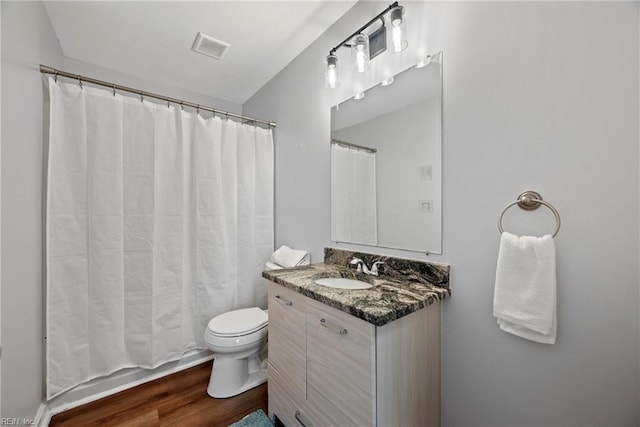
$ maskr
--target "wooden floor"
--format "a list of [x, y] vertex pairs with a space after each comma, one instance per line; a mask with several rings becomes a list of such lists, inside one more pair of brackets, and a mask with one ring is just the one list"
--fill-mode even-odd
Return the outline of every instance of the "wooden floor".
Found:
[[245, 415], [258, 409], [263, 409], [267, 414], [267, 383], [232, 398], [222, 399], [215, 399], [208, 396], [206, 391], [211, 371], [211, 361], [104, 398], [53, 416], [49, 426], [116, 426], [120, 427], [197, 426], [227, 426], [240, 419]]

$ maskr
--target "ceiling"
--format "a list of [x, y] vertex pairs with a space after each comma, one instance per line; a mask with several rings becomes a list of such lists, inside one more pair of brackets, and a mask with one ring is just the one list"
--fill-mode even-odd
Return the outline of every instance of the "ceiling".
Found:
[[[244, 103], [355, 4], [357, 0], [325, 1], [235, 1], [46, 1], [45, 6], [65, 57], [97, 65], [121, 72], [240, 104]], [[192, 51], [191, 47], [199, 31], [232, 45], [223, 59], [217, 60]]]

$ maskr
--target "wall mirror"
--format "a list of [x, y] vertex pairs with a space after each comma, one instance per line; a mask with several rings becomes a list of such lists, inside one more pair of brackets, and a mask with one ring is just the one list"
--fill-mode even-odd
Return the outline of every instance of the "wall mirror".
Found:
[[438, 254], [442, 253], [442, 196], [442, 51], [427, 60], [396, 75], [391, 84], [375, 86], [364, 92], [364, 98], [358, 99], [352, 98], [333, 107], [331, 113], [331, 240], [338, 243], [342, 242]]

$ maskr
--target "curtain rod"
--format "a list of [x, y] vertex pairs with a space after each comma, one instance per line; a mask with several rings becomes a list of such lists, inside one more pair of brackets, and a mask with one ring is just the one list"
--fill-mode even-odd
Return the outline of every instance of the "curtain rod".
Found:
[[77, 74], [73, 74], [44, 65], [40, 65], [40, 72], [44, 74], [51, 74], [55, 76], [60, 76], [78, 80], [80, 82], [84, 82], [106, 87], [111, 88], [114, 92], [118, 90], [137, 94], [143, 97], [153, 98], [171, 103], [194, 108], [197, 110], [203, 110], [227, 116], [238, 118], [244, 121], [259, 123], [274, 128], [278, 125], [275, 122], [262, 120], [242, 115], [211, 107], [204, 106], [190, 102], [161, 95], [105, 81], [100, 80]]
[[368, 151], [372, 153], [376, 153], [377, 149], [351, 143], [335, 139], [332, 139], [331, 143], [334, 144], [340, 145], [352, 148], [360, 149], [361, 150]]

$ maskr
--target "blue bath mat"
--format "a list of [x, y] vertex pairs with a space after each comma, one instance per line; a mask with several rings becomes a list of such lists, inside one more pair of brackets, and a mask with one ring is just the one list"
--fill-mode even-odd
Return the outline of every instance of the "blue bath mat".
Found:
[[263, 410], [259, 409], [247, 415], [240, 420], [230, 425], [229, 427], [273, 427], [273, 424]]

